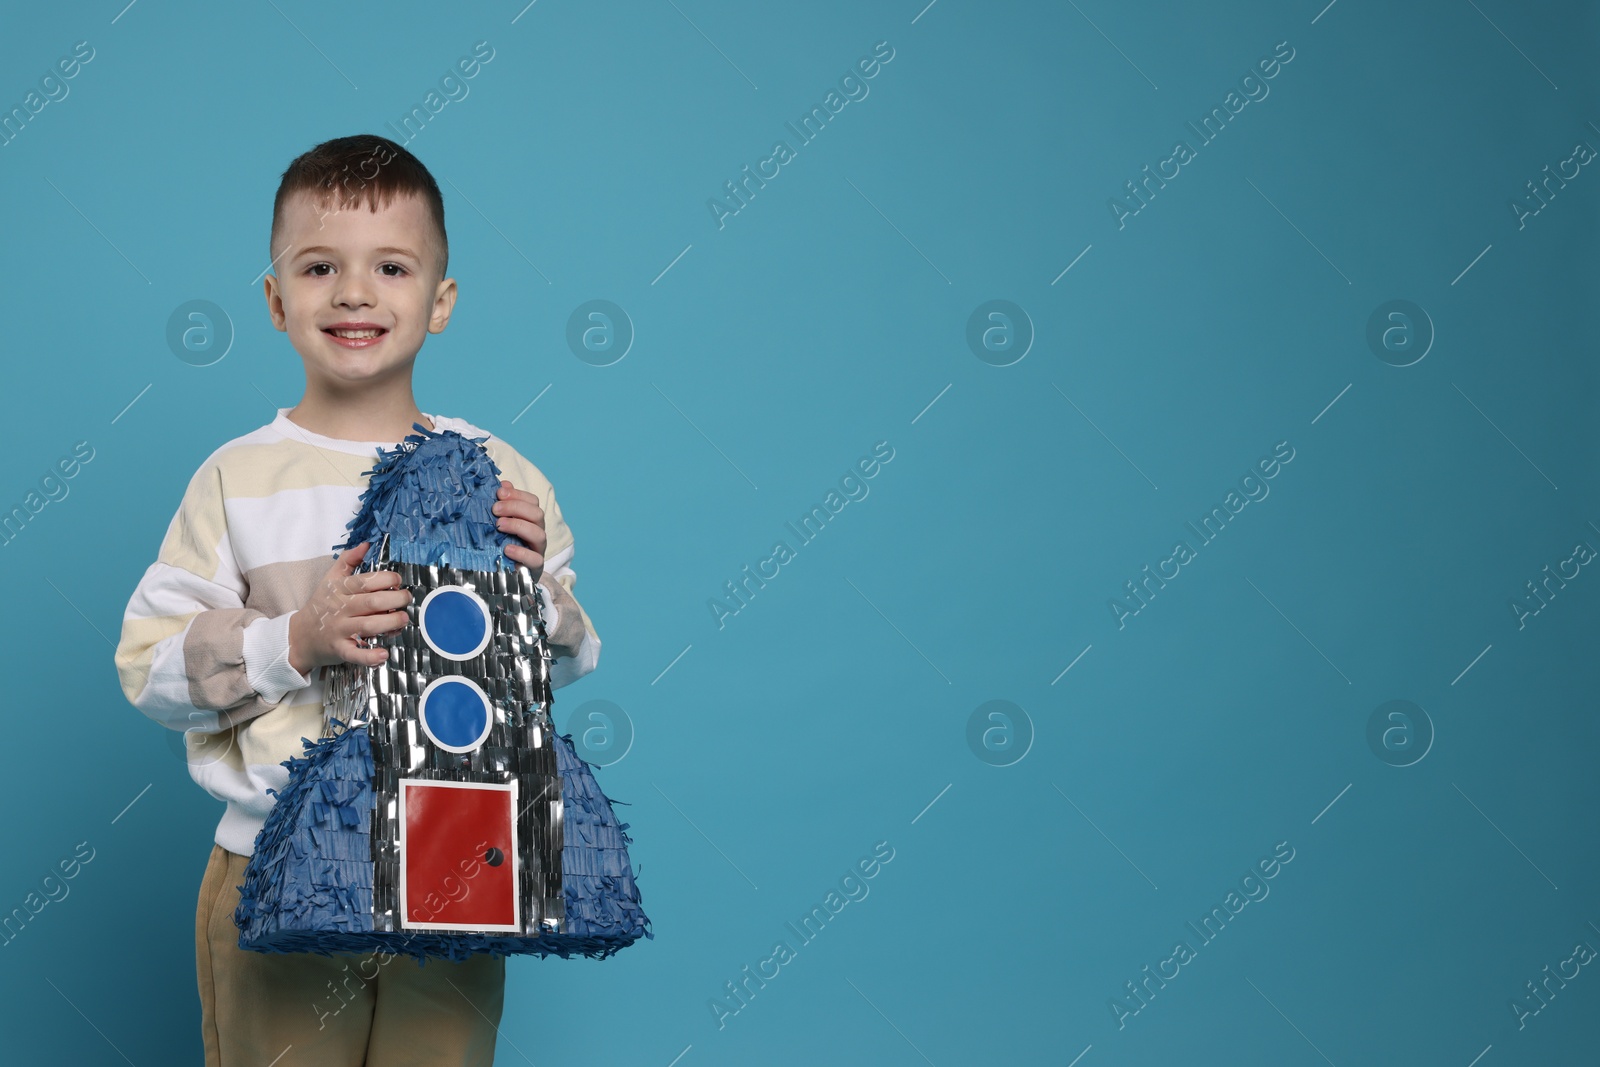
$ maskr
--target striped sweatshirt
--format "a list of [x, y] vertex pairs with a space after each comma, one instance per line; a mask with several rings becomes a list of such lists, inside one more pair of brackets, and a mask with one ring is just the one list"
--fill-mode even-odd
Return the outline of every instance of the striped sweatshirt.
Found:
[[[168, 728], [185, 732], [189, 774], [212, 796], [227, 803], [214, 837], [225, 849], [248, 857], [271, 806], [289, 776], [282, 762], [304, 753], [301, 738], [319, 738], [323, 723], [323, 668], [303, 676], [289, 662], [289, 622], [340, 554], [332, 548], [346, 539], [379, 448], [395, 448], [396, 442], [361, 442], [326, 437], [297, 426], [282, 408], [271, 423], [216, 448], [193, 475], [156, 555], [136, 587], [126, 609], [115, 659], [123, 692], [136, 708]], [[596, 668], [601, 639], [574, 595], [574, 541], [546, 477], [508, 443], [462, 420], [425, 414], [432, 427], [480, 439], [505, 479], [538, 497], [545, 511], [546, 561], [539, 581], [550, 648], [552, 687], [564, 686]]]

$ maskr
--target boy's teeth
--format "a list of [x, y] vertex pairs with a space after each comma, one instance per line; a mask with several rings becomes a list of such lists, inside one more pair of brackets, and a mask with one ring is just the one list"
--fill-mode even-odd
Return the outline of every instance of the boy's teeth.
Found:
[[336, 330], [331, 331], [337, 336], [351, 339], [375, 337], [379, 335], [380, 331], [374, 329], [362, 330]]

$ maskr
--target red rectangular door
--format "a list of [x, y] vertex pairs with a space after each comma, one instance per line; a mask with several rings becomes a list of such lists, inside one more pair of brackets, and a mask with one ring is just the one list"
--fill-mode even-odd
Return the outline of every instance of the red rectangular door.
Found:
[[479, 931], [515, 931], [519, 929], [516, 831], [516, 783], [470, 783], [400, 779], [400, 868], [402, 927], [420, 929], [459, 929]]

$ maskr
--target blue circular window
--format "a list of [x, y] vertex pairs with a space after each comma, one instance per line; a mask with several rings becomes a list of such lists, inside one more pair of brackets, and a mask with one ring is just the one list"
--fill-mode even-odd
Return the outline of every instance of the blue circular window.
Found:
[[460, 753], [472, 751], [481, 745], [488, 734], [492, 723], [491, 705], [484, 691], [472, 680], [456, 676], [442, 676], [430, 682], [419, 698], [419, 717], [424, 731], [435, 744], [447, 751]]
[[419, 623], [424, 640], [438, 654], [455, 662], [476, 657], [488, 645], [492, 630], [491, 615], [487, 604], [475, 591], [461, 584], [437, 587], [426, 595], [419, 609]]

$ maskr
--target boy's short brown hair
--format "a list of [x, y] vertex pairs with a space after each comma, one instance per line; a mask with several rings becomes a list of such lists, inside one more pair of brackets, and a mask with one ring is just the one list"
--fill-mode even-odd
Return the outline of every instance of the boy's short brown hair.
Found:
[[378, 135], [361, 134], [324, 141], [293, 160], [284, 172], [275, 198], [268, 258], [273, 256], [271, 245], [276, 245], [281, 215], [288, 200], [299, 192], [336, 191], [334, 209], [365, 204], [374, 213], [398, 196], [420, 195], [436, 228], [440, 254], [439, 271], [442, 279], [448, 268], [448, 247], [442, 198], [435, 180], [425, 166], [401, 145]]

